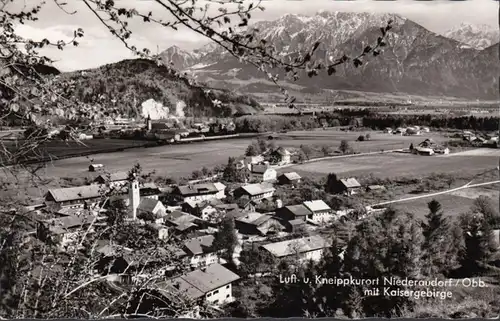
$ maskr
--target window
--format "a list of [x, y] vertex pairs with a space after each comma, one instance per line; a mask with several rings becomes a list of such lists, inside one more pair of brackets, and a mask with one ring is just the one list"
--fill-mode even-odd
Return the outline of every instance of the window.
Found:
[[230, 285], [228, 285], [227, 284], [226, 289], [229, 289], [230, 287]]
[[229, 298], [231, 296], [228, 294], [227, 293], [226, 298]]
[[212, 293], [209, 293], [208, 292], [207, 297], [211, 297], [212, 295]]
[[214, 295], [219, 293], [219, 290], [215, 290], [213, 293]]
[[219, 300], [214, 300], [213, 302], [214, 304], [218, 304], [219, 302]]

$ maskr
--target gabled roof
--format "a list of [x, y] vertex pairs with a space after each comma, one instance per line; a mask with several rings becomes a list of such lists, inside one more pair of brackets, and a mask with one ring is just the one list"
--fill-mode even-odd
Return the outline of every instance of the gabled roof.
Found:
[[174, 211], [174, 212], [167, 214], [164, 219], [172, 224], [176, 226], [175, 228], [180, 231], [183, 231], [191, 227], [195, 227], [198, 225], [194, 223], [200, 220], [199, 218], [193, 215], [186, 213], [178, 211]]
[[245, 213], [245, 215], [242, 215], [235, 219], [236, 221], [244, 223], [251, 225], [258, 226], [266, 222], [272, 218], [270, 215], [263, 214], [261, 213], [254, 212], [250, 213]]
[[222, 191], [226, 189], [226, 186], [223, 184], [219, 182], [215, 182], [214, 184], [215, 188], [219, 191]]
[[157, 284], [160, 288], [162, 284], [167, 290], [182, 293], [188, 296], [192, 299], [197, 299], [214, 290], [238, 280], [240, 277], [231, 271], [219, 264], [213, 264], [202, 269], [193, 271], [182, 276]]
[[252, 196], [262, 194], [273, 191], [274, 193], [275, 189], [272, 186], [267, 184], [262, 183], [260, 183], [255, 184], [250, 184], [239, 187], [243, 190], [248, 194]]
[[199, 237], [190, 239], [185, 242], [184, 245], [191, 253], [193, 255], [197, 255], [205, 253], [210, 253], [210, 247], [212, 246], [214, 239], [215, 239], [213, 235], [207, 235]]
[[152, 213], [156, 207], [158, 203], [163, 204], [158, 200], [157, 200], [149, 198], [143, 198], [140, 202], [138, 209], [143, 211]]
[[188, 196], [204, 194], [214, 194], [218, 192], [219, 191], [217, 187], [216, 187], [214, 183], [203, 183], [205, 184], [186, 185], [182, 186], [178, 186], [178, 190], [181, 196]]
[[293, 180], [297, 180], [301, 179], [301, 177], [298, 173], [294, 172], [287, 172], [289, 173], [284, 173], [280, 176], [283, 176], [289, 180], [291, 181]]
[[67, 232], [71, 229], [78, 228], [91, 224], [95, 217], [91, 216], [79, 217], [81, 216], [66, 216], [63, 217], [51, 219], [44, 221], [47, 225], [47, 226], [53, 233], [62, 234]]
[[125, 172], [117, 172], [113, 173], [107, 174], [102, 174], [97, 177], [96, 180], [100, 179], [107, 182], [109, 181], [110, 182], [123, 181], [128, 180], [129, 176], [129, 173]]
[[283, 241], [282, 242], [272, 243], [260, 246], [272, 254], [276, 257], [283, 257], [287, 256], [292, 255], [298, 252], [300, 253], [304, 253], [328, 247], [330, 243], [319, 235], [315, 235], [307, 237]]
[[251, 168], [251, 172], [255, 174], [263, 174], [267, 171], [271, 169], [267, 164], [253, 164]]
[[303, 205], [309, 209], [310, 211], [315, 212], [320, 211], [331, 210], [331, 208], [322, 200], [315, 200], [313, 201], [307, 201], [303, 202]]
[[311, 210], [308, 209], [305, 205], [301, 204], [297, 205], [293, 205], [283, 207], [286, 209], [296, 216], [306, 216], [312, 214]]
[[361, 184], [354, 178], [349, 178], [345, 179], [340, 179], [340, 182], [347, 188], [356, 188], [361, 187]]
[[46, 197], [50, 196], [57, 202], [71, 201], [80, 200], [93, 199], [101, 197], [107, 190], [107, 186], [99, 184], [93, 185], [87, 185], [75, 187], [64, 188], [54, 189], [50, 189], [47, 194]]

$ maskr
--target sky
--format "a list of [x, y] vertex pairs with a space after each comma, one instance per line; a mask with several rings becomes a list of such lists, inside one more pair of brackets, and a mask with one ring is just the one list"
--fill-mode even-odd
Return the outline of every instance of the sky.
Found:
[[[274, 20], [287, 13], [313, 15], [320, 10], [354, 12], [387, 12], [399, 14], [416, 22], [436, 33], [442, 33], [462, 23], [484, 24], [499, 28], [499, 2], [491, 0], [448, 1], [444, 0], [424, 1], [404, 0], [386, 1], [364, 0], [267, 0], [260, 3], [266, 10], [253, 13], [251, 21]], [[134, 57], [120, 41], [114, 38], [107, 29], [85, 5], [82, 0], [70, 0], [64, 11], [57, 7], [52, 0], [46, 0], [37, 22], [16, 26], [16, 32], [21, 36], [35, 40], [67, 40], [71, 39], [75, 29], [82, 28], [85, 33], [78, 47], [67, 48], [62, 51], [55, 49], [46, 50], [42, 52], [56, 61], [54, 65], [62, 71], [69, 71], [92, 68]], [[130, 42], [138, 48], [149, 48], [154, 54], [174, 45], [189, 51], [201, 47], [207, 39], [189, 30], [180, 29], [176, 31], [134, 18], [129, 24], [133, 33]], [[116, 4], [135, 8], [142, 13], [152, 12], [153, 16], [167, 21], [171, 16], [153, 0], [115, 0]], [[15, 1], [8, 9], [12, 11], [18, 10], [21, 3], [28, 8], [40, 1], [38, 0]], [[217, 6], [211, 4], [211, 12], [215, 13]], [[203, 6], [207, 0], [196, 0]]]

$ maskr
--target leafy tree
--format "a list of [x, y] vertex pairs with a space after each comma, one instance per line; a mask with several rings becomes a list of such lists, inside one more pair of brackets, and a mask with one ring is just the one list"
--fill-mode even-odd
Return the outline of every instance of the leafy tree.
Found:
[[203, 177], [203, 175], [201, 171], [199, 170], [194, 170], [191, 175], [191, 178], [194, 179], [198, 179]]
[[469, 275], [473, 275], [481, 270], [481, 265], [488, 261], [492, 253], [492, 236], [491, 238], [492, 230], [490, 225], [483, 215], [479, 214], [466, 213], [460, 216], [460, 221], [461, 227], [464, 232], [465, 248], [462, 263], [463, 270], [467, 272]]
[[212, 174], [210, 170], [208, 168], [204, 166], [201, 170], [202, 176], [207, 177]]
[[238, 240], [237, 233], [235, 227], [235, 222], [233, 217], [227, 216], [221, 221], [219, 230], [214, 236], [214, 241], [212, 245], [214, 251], [218, 252], [219, 251], [223, 252], [223, 256], [228, 262], [232, 262], [234, 251], [238, 244]]
[[109, 226], [120, 226], [124, 223], [125, 219], [127, 216], [127, 208], [124, 201], [120, 199], [116, 199], [116, 200], [111, 201], [106, 213], [106, 221]]
[[260, 153], [258, 151], [259, 147], [256, 144], [252, 143], [247, 147], [245, 154], [245, 156], [256, 156]]
[[261, 154], [267, 151], [268, 148], [266, 140], [265, 140], [261, 137], [259, 137], [257, 141], [258, 149], [259, 154]]
[[411, 152], [414, 148], [414, 146], [412, 142], [409, 147], [409, 149]]
[[245, 250], [241, 251], [239, 259], [241, 263], [239, 268], [239, 272], [244, 276], [251, 274], [264, 273], [273, 271], [277, 263], [275, 257], [268, 252], [258, 248], [251, 248], [253, 249]]
[[341, 140], [339, 148], [339, 151], [344, 154], [345, 154], [349, 152], [351, 148], [347, 140]]
[[498, 209], [490, 198], [486, 196], [482, 195], [475, 199], [472, 207], [472, 211], [482, 214], [491, 226], [497, 226], [500, 222], [500, 214]]
[[371, 139], [371, 135], [372, 134], [368, 133], [365, 135], [366, 140], [370, 140]]
[[358, 135], [357, 141], [365, 141], [365, 136], [364, 135], [360, 135], [359, 137]]
[[305, 155], [306, 159], [310, 159], [311, 153], [312, 155], [312, 150], [310, 146], [304, 145], [300, 145], [300, 147], [299, 147], [302, 153]]
[[324, 157], [329, 156], [332, 152], [332, 150], [330, 146], [324, 145], [323, 147], [322, 145], [321, 151]]

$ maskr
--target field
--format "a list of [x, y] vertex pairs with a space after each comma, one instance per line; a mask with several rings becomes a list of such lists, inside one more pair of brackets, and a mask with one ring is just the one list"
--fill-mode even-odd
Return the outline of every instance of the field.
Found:
[[[34, 156], [37, 158], [43, 157], [54, 158], [58, 157], [63, 158], [84, 153], [86, 154], [93, 153], [97, 153], [111, 150], [115, 151], [120, 149], [143, 146], [149, 142], [136, 140], [110, 139], [93, 139], [79, 142], [71, 141], [66, 142], [58, 141], [50, 141], [46, 143], [39, 148], [40, 152], [36, 152]], [[2, 142], [8, 148], [14, 148], [9, 146], [14, 143], [6, 141], [8, 142]]]
[[392, 178], [400, 176], [418, 176], [427, 175], [433, 173], [447, 173], [474, 174], [483, 172], [487, 170], [493, 169], [497, 166], [500, 155], [500, 150], [492, 150], [488, 149], [482, 154], [479, 152], [471, 153], [465, 152], [461, 155], [423, 156], [399, 153], [381, 154], [333, 159], [296, 165], [282, 169], [283, 172], [290, 171], [295, 171], [304, 176], [325, 176], [329, 173], [335, 173], [341, 176], [361, 176], [372, 174], [375, 176], [385, 178]]
[[498, 184], [489, 188], [474, 188], [461, 190], [446, 194], [439, 195], [432, 197], [419, 199], [400, 203], [395, 203], [393, 207], [412, 213], [417, 217], [422, 218], [428, 213], [427, 207], [427, 203], [433, 199], [439, 201], [445, 215], [456, 216], [468, 211], [476, 198], [482, 195], [486, 196], [492, 199], [496, 207], [500, 206], [499, 201], [500, 194]]

